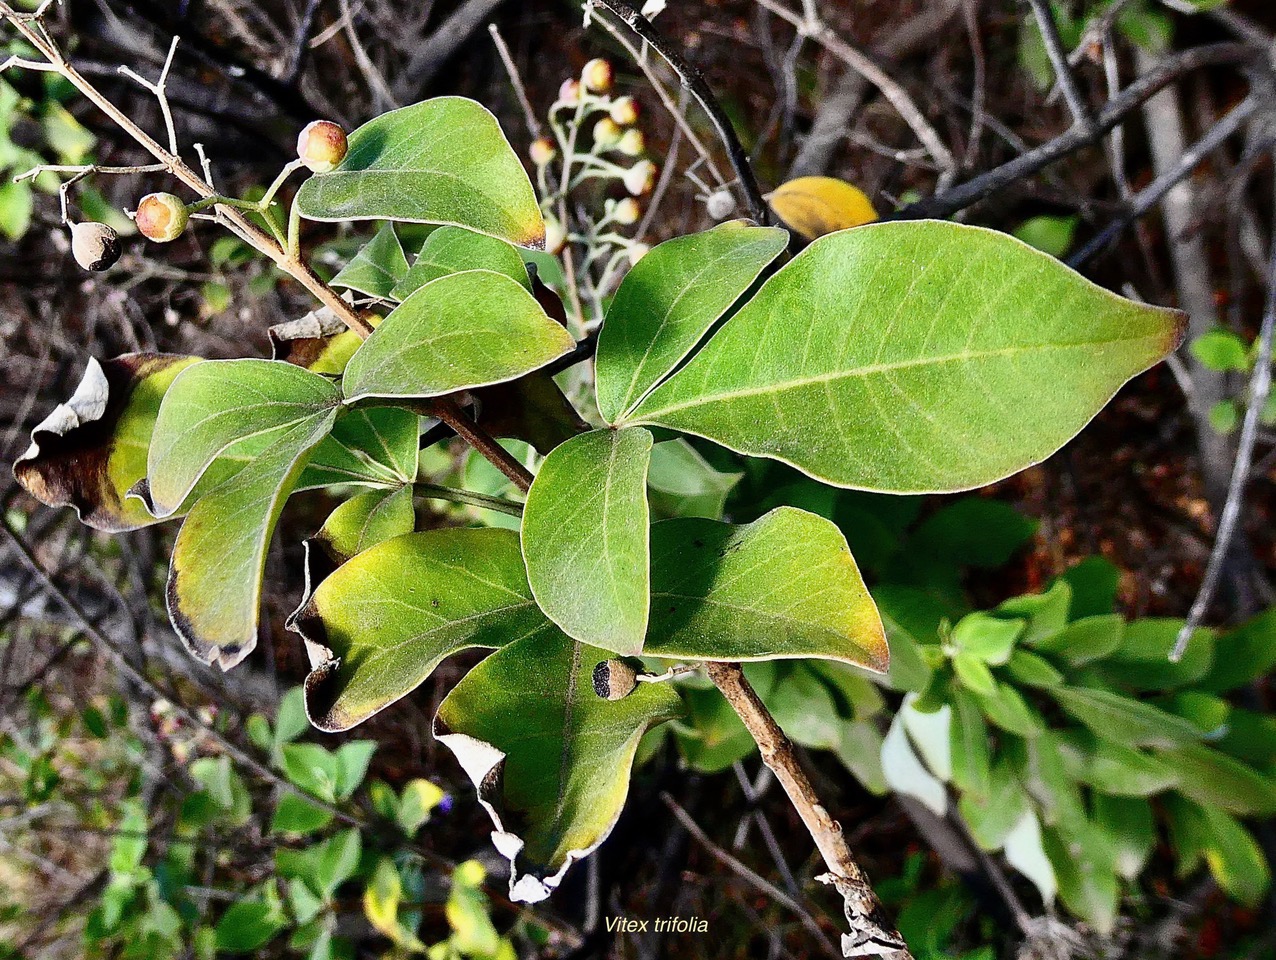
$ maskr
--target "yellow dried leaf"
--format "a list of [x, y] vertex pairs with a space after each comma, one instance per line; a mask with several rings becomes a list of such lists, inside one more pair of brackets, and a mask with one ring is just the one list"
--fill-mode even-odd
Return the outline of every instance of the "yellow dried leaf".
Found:
[[767, 197], [773, 211], [794, 231], [809, 240], [840, 230], [863, 225], [875, 221], [877, 214], [869, 198], [858, 188], [840, 179], [822, 176], [805, 176], [784, 183]]

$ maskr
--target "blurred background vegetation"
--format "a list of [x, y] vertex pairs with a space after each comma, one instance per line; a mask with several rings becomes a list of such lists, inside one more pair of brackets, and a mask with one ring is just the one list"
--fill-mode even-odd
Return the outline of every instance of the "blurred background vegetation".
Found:
[[[1263, 130], [1215, 152], [1186, 182], [1186, 221], [1154, 210], [1084, 268], [1111, 288], [1191, 310], [1195, 337], [1176, 363], [1142, 376], [1060, 455], [974, 497], [889, 497], [823, 488], [786, 468], [680, 440], [656, 446], [650, 492], [657, 514], [749, 520], [786, 503], [835, 520], [865, 571], [889, 629], [894, 664], [885, 678], [828, 662], [752, 664], [748, 675], [806, 758], [918, 957], [1276, 956], [1270, 864], [1276, 849], [1276, 622], [1271, 518], [1276, 410], [1264, 411], [1249, 492], [1218, 597], [1178, 664], [1166, 659], [1203, 576], [1234, 456], [1267, 278], [1271, 160], [1251, 149]], [[836, 898], [811, 881], [816, 855], [733, 712], [694, 674], [677, 681], [688, 715], [645, 740], [627, 809], [613, 837], [544, 905], [517, 908], [504, 897], [504, 871], [461, 770], [428, 737], [429, 718], [472, 654], [440, 669], [422, 689], [346, 736], [321, 736], [307, 727], [297, 685], [307, 672], [299, 641], [282, 626], [302, 591], [300, 546], [333, 504], [297, 497], [269, 560], [260, 651], [229, 676], [207, 671], [181, 651], [162, 611], [166, 527], [106, 537], [29, 500], [4, 472], [0, 548], [0, 957], [440, 957], [837, 957]], [[687, 141], [714, 142], [705, 120], [671, 93], [677, 125], [612, 31], [583, 25], [579, 4], [373, 0], [69, 0], [49, 21], [80, 67], [151, 129], [161, 124], [152, 98], [115, 74], [119, 63], [153, 76], [176, 33], [183, 39], [168, 90], [183, 143], [206, 143], [218, 182], [245, 192], [272, 179], [304, 122], [323, 116], [351, 126], [395, 104], [456, 92], [490, 105], [522, 152], [534, 136], [485, 25], [498, 24], [536, 119], [591, 56], [611, 58], [622, 90], [640, 101], [646, 152], [668, 173], [629, 234], [645, 244], [709, 225], [714, 180]], [[54, 76], [11, 69], [0, 80], [0, 436], [6, 463], [21, 455], [30, 427], [77, 383], [85, 358], [145, 349], [219, 356], [269, 355], [266, 328], [311, 309], [303, 294], [237, 241], [198, 229], [162, 249], [136, 241], [123, 211], [158, 184], [145, 177], [91, 181], [74, 195], [83, 214], [113, 224], [126, 239], [122, 263], [102, 278], [76, 270], [59, 219], [55, 177], [11, 182], [36, 163], [134, 163], [135, 150]], [[764, 186], [821, 173], [856, 183], [882, 212], [944, 186], [891, 104], [838, 59], [752, 0], [670, 2], [655, 23], [703, 71], [745, 140]], [[1067, 129], [1069, 121], [1041, 35], [1026, 7], [1000, 0], [814, 2], [826, 28], [885, 65], [955, 152], [963, 180]], [[1126, 124], [1120, 145], [1086, 150], [1002, 190], [966, 215], [1067, 258], [1121, 214], [1132, 193], [1164, 173], [1166, 124], [1198, 136], [1244, 93], [1239, 69], [1194, 73]], [[1057, 30], [1095, 96], [1179, 50], [1276, 28], [1267, 3], [1056, 2]], [[509, 495], [500, 474], [448, 442], [423, 452], [429, 478]], [[307, 239], [325, 273], [335, 273], [371, 235], [310, 225]], [[705, 917], [710, 934], [609, 934], [606, 917]], [[419, 526], [492, 522], [476, 510], [423, 506]], [[616, 197], [602, 188], [581, 198], [580, 221], [598, 224]], [[558, 263], [538, 257], [541, 278], [565, 290]], [[118, 650], [131, 670], [115, 669], [102, 646]]]

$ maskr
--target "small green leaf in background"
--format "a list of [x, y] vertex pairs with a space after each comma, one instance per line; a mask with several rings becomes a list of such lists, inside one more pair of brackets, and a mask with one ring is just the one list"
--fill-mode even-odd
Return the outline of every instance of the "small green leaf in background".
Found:
[[1189, 346], [1190, 353], [1204, 366], [1218, 372], [1247, 372], [1250, 367], [1249, 351], [1245, 341], [1233, 332], [1220, 328], [1216, 328], [1201, 335], [1192, 340]]
[[609, 307], [598, 340], [596, 368], [598, 406], [605, 420], [612, 423], [628, 412], [696, 346], [716, 321], [722, 318], [787, 246], [788, 236], [784, 230], [727, 223], [704, 232], [668, 240], [651, 250], [627, 273]]
[[1031, 246], [1056, 258], [1063, 258], [1072, 247], [1079, 220], [1077, 216], [1060, 217], [1052, 216], [1037, 216], [1026, 221], [1013, 231], [1012, 235]]
[[395, 820], [407, 836], [412, 837], [424, 823], [428, 822], [432, 813], [444, 799], [446, 795], [443, 790], [429, 780], [415, 778], [404, 786], [399, 802]]
[[1099, 793], [1094, 796], [1094, 815], [1096, 828], [1104, 834], [1115, 855], [1115, 867], [1118, 875], [1127, 880], [1134, 881], [1144, 869], [1157, 843], [1157, 831], [1152, 809], [1147, 803], [1136, 799], [1113, 797]]
[[699, 517], [716, 520], [721, 519], [727, 498], [744, 476], [744, 472], [725, 472], [717, 470], [685, 439], [679, 438], [654, 445], [648, 472], [648, 498], [653, 518], [660, 519], [679, 517]]
[[695, 518], [665, 520], [651, 527], [652, 585], [651, 620], [644, 653], [660, 657], [701, 660], [752, 660], [809, 656], [839, 660], [877, 671], [886, 669], [889, 657], [882, 622], [841, 533], [833, 523], [795, 508], [781, 506], [748, 525], [737, 526]]
[[439, 97], [379, 115], [350, 134], [348, 154], [333, 172], [313, 176], [303, 184], [295, 200], [301, 214], [309, 219], [333, 221], [376, 219], [458, 225], [533, 248], [543, 244], [546, 229], [535, 195], [522, 164], [492, 114], [477, 102], [459, 97]]
[[954, 626], [951, 636], [951, 644], [955, 650], [969, 655], [988, 665], [1001, 666], [1009, 660], [1017, 640], [1024, 630], [1024, 621], [1001, 619], [982, 612], [975, 612], [964, 617]]
[[408, 273], [408, 263], [401, 244], [392, 224], [384, 224], [374, 236], [331, 281], [332, 285], [382, 299], [389, 298], [395, 287]]
[[1079, 620], [1087, 617], [1111, 614], [1115, 607], [1122, 572], [1110, 561], [1100, 556], [1092, 556], [1084, 559], [1067, 570], [1061, 577], [1069, 586], [1071, 594], [1070, 617]]
[[1214, 633], [1209, 629], [1199, 628], [1193, 632], [1181, 659], [1174, 663], [1169, 657], [1184, 621], [1170, 618], [1142, 618], [1125, 625], [1119, 645], [1098, 665], [1104, 678], [1132, 691], [1165, 691], [1194, 683], [1207, 674], [1214, 659]]
[[649, 431], [631, 428], [617, 431], [599, 430], [580, 435], [556, 447], [544, 461], [528, 493], [520, 537], [532, 592], [544, 613], [573, 639], [626, 655], [641, 653], [647, 631], [650, 601], [649, 509], [646, 492], [647, 472], [653, 441]]
[[490, 919], [487, 900], [482, 891], [482, 885], [486, 877], [486, 871], [478, 861], [470, 860], [461, 864], [453, 871], [450, 895], [445, 906], [445, 915], [453, 932], [452, 945], [465, 956], [489, 957], [497, 952], [500, 946], [500, 938]]
[[322, 829], [332, 823], [333, 813], [293, 793], [282, 793], [273, 815], [270, 828], [272, 832], [305, 835]]
[[1234, 432], [1240, 424], [1241, 414], [1236, 402], [1228, 399], [1215, 402], [1208, 410], [1208, 418], [1211, 428], [1219, 434], [1228, 435]]
[[354, 557], [321, 583], [289, 619], [288, 626], [304, 637], [312, 671], [306, 681], [307, 712], [316, 727], [329, 732], [351, 728], [417, 688], [446, 656], [471, 646], [495, 647], [541, 628], [545, 621], [530, 593], [517, 535], [510, 530], [486, 529], [437, 529], [388, 540]]
[[1114, 860], [1116, 854], [1096, 827], [1086, 822], [1080, 829], [1082, 833], [1049, 829], [1044, 832], [1043, 845], [1055, 872], [1060, 897], [1069, 910], [1086, 920], [1102, 935], [1107, 936], [1115, 926], [1118, 910], [1119, 889]]
[[29, 182], [13, 182], [10, 176], [0, 177], [0, 230], [10, 241], [20, 239], [30, 227], [34, 210], [34, 196]]
[[260, 899], [247, 899], [234, 902], [222, 916], [215, 928], [217, 950], [232, 953], [251, 953], [262, 947], [286, 927], [287, 922], [282, 910], [276, 905]]
[[1049, 691], [1065, 710], [1099, 737], [1132, 746], [1148, 746], [1171, 747], [1199, 740], [1203, 736], [1195, 726], [1150, 704], [1104, 690], [1061, 686]]
[[666, 684], [641, 683], [627, 698], [612, 702], [595, 695], [591, 680], [594, 667], [612, 653], [572, 642], [549, 624], [540, 631], [508, 645], [484, 660], [456, 685], [441, 704], [435, 722], [435, 735], [456, 754], [494, 822], [496, 848], [512, 862], [511, 899], [533, 903], [545, 899], [561, 880], [571, 863], [595, 849], [610, 834], [628, 793], [630, 770], [640, 738], [651, 727], [680, 713], [679, 698]]
[[540, 368], [571, 351], [575, 344], [568, 332], [548, 315], [525, 288], [507, 276], [487, 270], [474, 270], [444, 276], [418, 289], [384, 319], [348, 362], [342, 384], [347, 402], [374, 397], [432, 397], [511, 380]]
[[1159, 755], [1179, 774], [1178, 789], [1180, 793], [1203, 805], [1240, 815], [1269, 815], [1276, 811], [1276, 780], [1209, 747], [1199, 744], [1186, 743], [1171, 750], [1166, 750]]
[[412, 488], [405, 486], [394, 490], [371, 490], [354, 496], [337, 507], [329, 516], [315, 537], [334, 562], [341, 563], [383, 541], [414, 531], [415, 515]]
[[778, 459], [832, 485], [894, 493], [950, 492], [985, 485], [1047, 458], [1084, 427], [1126, 381], [1160, 360], [1179, 343], [1184, 326], [1183, 314], [1123, 300], [1014, 238], [978, 228], [939, 222], [873, 224], [820, 238], [772, 277], [682, 368], [645, 398], [631, 415], [632, 422], [667, 427], [705, 437], [738, 452]]
[[1267, 674], [1276, 664], [1276, 610], [1272, 608], [1216, 639], [1214, 661], [1208, 673], [1199, 682], [1199, 689], [1214, 692], [1230, 691]]
[[1078, 667], [1107, 657], [1119, 648], [1123, 642], [1126, 624], [1123, 617], [1111, 614], [1076, 619], [1063, 629], [1039, 640], [1035, 647], [1036, 653], [1048, 655], [1072, 667]]
[[[162, 399], [175, 378], [198, 358], [171, 354], [135, 353], [100, 362], [90, 357], [83, 377], [74, 394], [32, 430], [30, 447], [14, 464], [14, 476], [33, 497], [50, 506], [72, 506], [84, 524], [113, 533], [137, 528], [157, 522], [141, 500], [127, 497], [128, 491], [146, 476], [148, 450]], [[226, 479], [226, 471], [219, 471], [213, 481]]]
[[836, 703], [829, 688], [815, 673], [799, 662], [778, 682], [767, 703], [776, 722], [795, 743], [811, 749], [836, 750], [841, 743], [841, 735], [845, 722], [839, 715]]
[[435, 229], [425, 241], [412, 265], [398, 280], [391, 290], [390, 297], [401, 302], [425, 284], [451, 274], [478, 269], [489, 270], [509, 277], [531, 292], [531, 286], [527, 269], [517, 249], [505, 241], [458, 227], [445, 226]]

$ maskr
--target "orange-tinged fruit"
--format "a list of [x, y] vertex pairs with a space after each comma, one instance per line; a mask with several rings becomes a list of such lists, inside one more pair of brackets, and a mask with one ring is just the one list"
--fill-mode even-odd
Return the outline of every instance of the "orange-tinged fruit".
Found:
[[298, 156], [309, 170], [315, 173], [328, 173], [335, 169], [345, 157], [348, 150], [348, 140], [345, 132], [338, 124], [324, 120], [316, 120], [308, 124], [298, 136], [297, 147]]
[[181, 199], [170, 193], [158, 192], [145, 195], [139, 203], [134, 218], [138, 231], [149, 240], [162, 243], [173, 241], [183, 233], [189, 220], [189, 214], [186, 206]]

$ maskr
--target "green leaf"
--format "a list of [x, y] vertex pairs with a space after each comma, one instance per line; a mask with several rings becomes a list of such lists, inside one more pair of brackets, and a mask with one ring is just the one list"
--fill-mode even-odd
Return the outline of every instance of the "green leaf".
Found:
[[1060, 685], [1064, 679], [1062, 674], [1043, 658], [1027, 650], [1015, 650], [1006, 664], [1008, 675], [1019, 684], [1040, 688], [1048, 688]]
[[187, 367], [175, 378], [165, 394], [156, 420], [148, 456], [146, 497], [155, 516], [164, 517], [175, 512], [211, 464], [236, 444], [256, 437], [273, 450], [290, 431], [334, 412], [340, 395], [327, 379], [291, 364], [257, 359], [203, 361]]
[[993, 764], [990, 775], [990, 788], [985, 796], [964, 792], [959, 800], [959, 810], [975, 842], [986, 852], [999, 850], [1030, 808], [1030, 799], [1016, 777], [1012, 764], [1003, 759]]
[[968, 694], [954, 689], [952, 697], [953, 712], [951, 730], [952, 772], [953, 783], [962, 791], [980, 797], [989, 796], [992, 787], [990, 749], [990, 738], [987, 727], [976, 700]]
[[255, 646], [266, 551], [282, 508], [300, 474], [309, 451], [328, 433], [336, 415], [335, 408], [307, 418], [279, 435], [273, 446], [232, 478], [199, 499], [182, 524], [171, 555], [166, 595], [168, 612], [176, 632], [192, 655], [206, 664], [218, 663], [225, 671], [239, 663]]
[[1253, 836], [1234, 818], [1218, 809], [1206, 806], [1201, 809], [1206, 825], [1205, 858], [1211, 873], [1226, 893], [1250, 908], [1259, 908], [1271, 883], [1270, 867], [1263, 849]]
[[1186, 744], [1164, 752], [1160, 755], [1179, 774], [1178, 791], [1202, 805], [1241, 815], [1270, 814], [1276, 811], [1276, 780], [1209, 747], [1199, 744]]
[[334, 171], [309, 178], [298, 192], [296, 203], [302, 216], [315, 220], [338, 221], [365, 219], [383, 219], [457, 225], [534, 248], [544, 243], [545, 227], [530, 180], [494, 116], [477, 102], [459, 97], [440, 97], [381, 114], [350, 134], [348, 155]]
[[1065, 579], [1055, 581], [1045, 593], [1025, 595], [1008, 600], [999, 605], [995, 612], [1001, 615], [1027, 619], [1028, 623], [1020, 642], [1027, 645], [1035, 645], [1065, 628], [1069, 620], [1071, 600], [1071, 587]]
[[1240, 424], [1241, 414], [1237, 403], [1229, 398], [1215, 402], [1209, 409], [1207, 416], [1212, 429], [1219, 434], [1228, 435], [1234, 432]]
[[640, 684], [628, 697], [612, 703], [596, 695], [590, 682], [595, 666], [612, 655], [605, 651], [571, 642], [556, 629], [547, 627], [501, 649], [478, 665], [445, 697], [435, 721], [435, 735], [453, 751], [475, 786], [495, 825], [494, 844], [512, 862], [511, 897], [518, 902], [535, 902], [545, 899], [561, 880], [571, 863], [597, 848], [613, 827], [627, 796], [630, 768], [640, 739], [647, 729], [680, 713], [677, 695], [664, 684]]
[[306, 682], [307, 712], [316, 727], [332, 732], [351, 728], [412, 691], [449, 655], [472, 646], [496, 647], [542, 628], [545, 621], [530, 593], [516, 533], [491, 529], [437, 529], [388, 540], [354, 557], [321, 583], [289, 618], [288, 627], [303, 636], [312, 667]]
[[565, 329], [546, 314], [529, 292], [509, 277], [488, 270], [474, 270], [445, 276], [418, 289], [384, 319], [348, 362], [342, 384], [347, 402], [374, 397], [434, 397], [463, 390], [513, 380], [547, 364], [573, 350], [574, 342]]
[[295, 786], [318, 798], [331, 803], [336, 800], [336, 785], [339, 774], [339, 767], [335, 753], [313, 743], [290, 743], [282, 747], [282, 764], [290, 782]]
[[528, 271], [517, 249], [502, 240], [457, 227], [439, 227], [425, 241], [413, 264], [391, 289], [390, 297], [401, 302], [425, 284], [451, 274], [478, 269], [488, 270], [508, 276], [532, 293]]
[[814, 673], [800, 663], [778, 682], [767, 703], [777, 723], [794, 742], [808, 748], [834, 750], [840, 745], [842, 729], [846, 723], [839, 715], [837, 705], [827, 685]]
[[1070, 586], [1072, 598], [1070, 616], [1075, 619], [1112, 614], [1116, 602], [1121, 573], [1115, 565], [1101, 556], [1092, 556], [1084, 559], [1065, 572], [1061, 577]]
[[985, 485], [1047, 458], [1083, 427], [1128, 379], [1151, 366], [1177, 345], [1183, 329], [1182, 314], [1122, 300], [1013, 238], [978, 228], [941, 222], [895, 222], [862, 227], [818, 239], [763, 286], [680, 371], [653, 391], [633, 413], [633, 420], [701, 435], [741, 453], [778, 459], [833, 485], [897, 493], [954, 491]]
[[996, 683], [994, 690], [991, 694], [972, 691], [988, 719], [1005, 731], [1024, 737], [1032, 737], [1038, 735], [1044, 727], [1043, 719], [1025, 700], [1018, 690], [1009, 684]]
[[1135, 799], [1112, 797], [1097, 793], [1094, 798], [1094, 813], [1095, 827], [1105, 836], [1115, 855], [1114, 862], [1117, 874], [1127, 880], [1135, 880], [1145, 867], [1156, 845], [1157, 831], [1151, 807], [1145, 802]]
[[1151, 705], [1122, 695], [1099, 689], [1060, 686], [1050, 689], [1050, 693], [1066, 711], [1099, 737], [1132, 746], [1149, 746], [1170, 747], [1202, 739], [1202, 733], [1191, 723]]
[[891, 689], [918, 692], [923, 691], [929, 683], [932, 671], [922, 657], [923, 647], [937, 643], [939, 626], [947, 614], [946, 608], [929, 593], [918, 589], [882, 583], [872, 593], [879, 610], [888, 642], [890, 663], [888, 669], [887, 681]]
[[1126, 625], [1123, 617], [1112, 614], [1077, 619], [1063, 629], [1039, 640], [1035, 647], [1036, 653], [1049, 655], [1072, 667], [1078, 667], [1109, 656], [1122, 645]]
[[1233, 332], [1218, 327], [1193, 339], [1189, 346], [1190, 353], [1206, 368], [1219, 372], [1247, 372], [1251, 366], [1246, 343]]
[[996, 695], [996, 681], [986, 663], [975, 655], [958, 651], [952, 658], [952, 665], [957, 678], [963, 688], [973, 693], [990, 697]]
[[1199, 683], [1200, 689], [1213, 692], [1233, 690], [1269, 673], [1276, 665], [1276, 607], [1257, 616], [1216, 640], [1214, 664]]
[[340, 885], [352, 877], [358, 866], [362, 850], [361, 831], [357, 828], [350, 828], [335, 835], [316, 848], [318, 854], [317, 869], [314, 878], [317, 884], [316, 892], [329, 899]]
[[[146, 476], [148, 452], [161, 401], [175, 377], [198, 358], [167, 354], [135, 353], [100, 362], [90, 357], [82, 381], [68, 402], [61, 404], [32, 430], [30, 448], [14, 463], [14, 476], [33, 497], [50, 506], [72, 506], [82, 522], [94, 528], [114, 533], [138, 528], [157, 522], [141, 500], [126, 497], [129, 490]], [[208, 479], [220, 482], [241, 465], [226, 462]]]
[[216, 950], [232, 953], [251, 953], [262, 947], [286, 927], [286, 919], [278, 906], [259, 899], [235, 901], [224, 913], [215, 928]]
[[1044, 831], [1043, 844], [1057, 878], [1060, 897], [1068, 909], [1092, 925], [1100, 935], [1107, 936], [1114, 927], [1118, 911], [1119, 891], [1113, 853], [1104, 836], [1087, 822], [1080, 832], [1063, 833], [1053, 829]]
[[888, 666], [888, 652], [881, 620], [840, 531], [833, 523], [795, 508], [781, 506], [748, 525], [737, 526], [695, 518], [662, 521], [651, 527], [652, 587], [651, 619], [644, 653], [660, 657], [700, 660], [748, 660], [813, 657], [844, 661], [881, 672]]
[[547, 456], [528, 493], [522, 526], [522, 547], [533, 595], [546, 615], [572, 638], [622, 654], [641, 653], [647, 631], [650, 601], [649, 509], [646, 497], [647, 470], [653, 441], [649, 431], [631, 428], [617, 431], [601, 430], [585, 433], [558, 446]]
[[664, 241], [646, 254], [626, 275], [608, 309], [599, 334], [596, 367], [598, 406], [605, 420], [612, 423], [630, 412], [659, 381], [688, 356], [716, 322], [725, 316], [764, 271], [787, 247], [789, 236], [783, 229], [727, 223], [704, 232]]
[[989, 665], [998, 666], [1007, 663], [1013, 651], [1015, 643], [1024, 630], [1024, 622], [1020, 620], [1004, 620], [982, 612], [975, 612], [964, 617], [953, 627], [951, 642], [954, 648]]
[[30, 226], [34, 210], [34, 196], [30, 184], [26, 182], [14, 182], [11, 176], [6, 176], [0, 182], [0, 231], [11, 241], [21, 238]]
[[986, 568], [1000, 567], [1031, 539], [1039, 525], [1008, 504], [978, 497], [965, 497], [943, 507], [927, 518], [916, 530], [909, 543], [909, 552], [924, 557], [940, 558], [953, 565], [971, 565]]
[[489, 906], [481, 886], [486, 877], [486, 871], [478, 861], [472, 860], [462, 864], [453, 872], [451, 888], [445, 911], [448, 922], [453, 931], [452, 944], [464, 956], [491, 957], [500, 949], [500, 939], [489, 914]]
[[392, 292], [408, 273], [409, 269], [404, 251], [392, 224], [384, 224], [377, 233], [333, 279], [330, 285], [352, 290], [373, 297], [385, 299], [393, 296]]
[[1081, 780], [1104, 794], [1112, 796], [1141, 798], [1161, 793], [1178, 785], [1181, 775], [1159, 755], [1145, 752], [1108, 739], [1096, 739], [1083, 760]]
[[1183, 620], [1164, 618], [1142, 618], [1126, 625], [1121, 643], [1100, 665], [1103, 677], [1133, 691], [1158, 691], [1176, 688], [1195, 683], [1207, 673], [1214, 659], [1214, 631], [1202, 628], [1193, 631], [1182, 658], [1174, 663], [1169, 658], [1183, 624]]
[[283, 793], [280, 797], [271, 822], [271, 832], [280, 833], [289, 833], [302, 835], [312, 833], [322, 829], [332, 822], [333, 816], [329, 811], [293, 793]]
[[1079, 218], [1075, 216], [1066, 217], [1038, 216], [1025, 221], [1012, 233], [1016, 238], [1049, 255], [1058, 258], [1064, 257], [1072, 247]]
[[412, 837], [423, 824], [429, 820], [433, 810], [447, 797], [443, 790], [430, 781], [416, 777], [404, 786], [395, 819], [407, 837]]
[[723, 472], [716, 469], [684, 438], [658, 443], [653, 448], [648, 473], [648, 497], [653, 516], [662, 519], [677, 517], [698, 517], [721, 520], [727, 497], [745, 475], [741, 472]]
[[370, 407], [343, 410], [330, 434], [317, 447], [299, 483], [299, 490], [347, 483], [385, 488], [413, 483], [417, 477], [420, 435], [419, 416], [412, 411], [395, 407]]
[[370, 490], [354, 496], [337, 507], [329, 516], [315, 538], [333, 560], [339, 564], [383, 541], [414, 531], [415, 513], [411, 487], [404, 486], [394, 490]]

